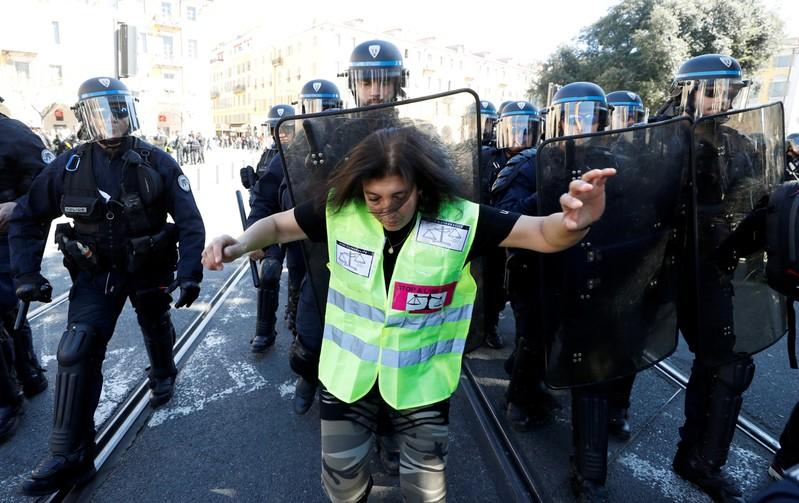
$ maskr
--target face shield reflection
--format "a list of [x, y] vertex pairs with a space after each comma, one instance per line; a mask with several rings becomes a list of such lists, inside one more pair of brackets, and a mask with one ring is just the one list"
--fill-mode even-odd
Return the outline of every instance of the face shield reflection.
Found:
[[378, 69], [351, 69], [350, 74], [354, 91], [354, 97], [358, 106], [366, 106], [387, 103], [395, 101], [399, 98], [400, 90], [399, 81], [402, 71], [400, 68], [394, 69], [376, 68]]
[[708, 79], [702, 80], [685, 81], [682, 87], [681, 103], [686, 114], [693, 118], [697, 118], [744, 108], [748, 97], [748, 82], [743, 80], [723, 79]]
[[576, 101], [562, 103], [555, 105], [547, 117], [547, 138], [585, 134], [600, 131], [604, 126], [607, 118], [608, 110], [604, 103], [593, 101]]
[[81, 100], [78, 104], [78, 109], [81, 119], [90, 139], [94, 141], [108, 139], [121, 138], [139, 129], [135, 106], [135, 99], [129, 95], [102, 95]]
[[537, 145], [540, 134], [540, 119], [538, 116], [524, 115], [508, 115], [501, 118], [497, 127], [497, 147], [510, 149], [519, 148], [529, 148]]
[[487, 114], [482, 116], [482, 140], [485, 142], [494, 140], [495, 134], [495, 126], [497, 122], [497, 115], [489, 115]]
[[312, 113], [317, 113], [336, 108], [341, 108], [343, 103], [334, 95], [330, 95], [330, 97], [324, 98], [317, 97], [309, 98], [301, 98], [301, 105], [303, 112], [307, 114]]
[[645, 123], [647, 113], [639, 104], [629, 105], [624, 105], [614, 104], [611, 112], [610, 129], [614, 130], [627, 128], [636, 124]]

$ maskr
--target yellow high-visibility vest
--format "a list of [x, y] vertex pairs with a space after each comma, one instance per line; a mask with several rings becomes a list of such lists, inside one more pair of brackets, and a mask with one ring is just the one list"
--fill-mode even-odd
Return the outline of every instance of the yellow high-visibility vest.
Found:
[[335, 397], [350, 404], [368, 393], [377, 379], [382, 398], [395, 409], [407, 409], [431, 404], [448, 398], [457, 388], [463, 353], [471, 319], [476, 290], [466, 259], [474, 238], [480, 205], [460, 199], [448, 202], [442, 202], [437, 218], [427, 218], [417, 214], [415, 224], [399, 252], [387, 294], [383, 268], [383, 251], [386, 240], [382, 225], [367, 209], [363, 201], [349, 203], [335, 213], [328, 204], [326, 214], [330, 277], [318, 378]]

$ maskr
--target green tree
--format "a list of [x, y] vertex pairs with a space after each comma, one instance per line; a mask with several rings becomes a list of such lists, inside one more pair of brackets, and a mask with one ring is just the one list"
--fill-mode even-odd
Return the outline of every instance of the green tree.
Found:
[[710, 0], [704, 3], [687, 0], [631, 0], [612, 7], [606, 16], [584, 29], [573, 44], [560, 47], [547, 60], [529, 92], [544, 104], [549, 82], [561, 84], [581, 80], [595, 82], [608, 92], [621, 89], [636, 91], [650, 108], [656, 108], [664, 101], [675, 72], [687, 58], [706, 53], [726, 53], [737, 58], [747, 74], [751, 75], [768, 57], [781, 36], [781, 23], [776, 15], [766, 10], [760, 0]]

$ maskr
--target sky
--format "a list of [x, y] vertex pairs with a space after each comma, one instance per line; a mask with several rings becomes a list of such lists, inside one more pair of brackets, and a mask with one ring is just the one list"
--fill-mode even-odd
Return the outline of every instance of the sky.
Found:
[[[350, 0], [292, 2], [276, 0], [218, 0], [210, 5], [210, 16], [213, 21], [212, 43], [228, 40], [259, 25], [277, 35], [309, 27], [313, 20], [344, 20], [356, 18], [365, 19], [364, 27], [381, 31], [400, 27], [405, 32], [411, 31], [419, 38], [433, 35], [449, 44], [462, 43], [472, 52], [489, 51], [497, 57], [511, 57], [518, 62], [527, 63], [545, 60], [559, 45], [568, 43], [578, 35], [581, 29], [601, 18], [618, 0], [567, 0], [541, 1], [503, 0], [493, 3], [485, 1], [483, 9], [477, 8], [477, 3], [433, 1], [429, 0], [404, 0], [396, 3], [402, 7], [392, 10], [387, 8], [390, 3], [367, 2]], [[799, 37], [799, 11], [794, 0], [763, 0], [766, 5], [781, 13], [785, 21], [787, 34]], [[296, 12], [297, 5], [301, 5], [301, 12]]]

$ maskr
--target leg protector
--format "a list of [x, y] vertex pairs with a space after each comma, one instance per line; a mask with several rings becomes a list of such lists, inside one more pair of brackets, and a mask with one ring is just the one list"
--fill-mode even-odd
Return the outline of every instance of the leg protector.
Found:
[[750, 385], [754, 377], [755, 365], [751, 357], [744, 360], [723, 365], [713, 370], [710, 392], [707, 398], [708, 404], [704, 434], [699, 447], [699, 456], [714, 468], [721, 468], [726, 462], [742, 403], [742, 395]]
[[258, 292], [256, 331], [252, 343], [254, 349], [264, 350], [273, 344], [275, 339], [276, 312], [279, 304], [279, 293], [280, 277], [282, 270], [282, 262], [272, 257], [267, 256], [261, 263], [260, 274], [260, 288]]
[[53, 429], [50, 442], [51, 453], [67, 455], [87, 446], [93, 444], [95, 435], [93, 417], [98, 404], [102, 386], [102, 377], [101, 368], [104, 357], [104, 345], [94, 327], [80, 323], [70, 324], [62, 336], [57, 353], [58, 371], [56, 378]]
[[316, 383], [318, 380], [319, 354], [307, 349], [302, 343], [299, 337], [294, 339], [290, 347], [289, 354], [289, 360], [290, 366], [295, 373], [310, 382]]
[[284, 318], [287, 322], [288, 328], [296, 338], [297, 332], [296, 323], [297, 313], [297, 309], [300, 291], [299, 286], [294, 283], [291, 280], [288, 285], [288, 298]]
[[157, 407], [170, 400], [174, 392], [174, 383], [177, 370], [174, 362], [173, 349], [176, 337], [175, 330], [168, 312], [166, 312], [155, 321], [151, 323], [145, 323], [141, 325], [146, 349], [150, 360], [149, 377], [149, 386], [151, 390], [150, 402], [153, 407]]
[[572, 425], [574, 449], [573, 464], [575, 472], [583, 479], [589, 480], [604, 485], [607, 475], [608, 425], [608, 396], [605, 388], [593, 387], [586, 389], [577, 389], [572, 391]]
[[14, 330], [14, 326], [17, 309], [15, 309], [6, 314], [14, 315], [11, 319], [7, 320], [6, 316], [3, 317], [3, 324], [13, 340], [14, 352], [14, 365], [18, 379], [23, 388], [25, 395], [31, 397], [45, 390], [48, 386], [48, 382], [44, 374], [44, 370], [41, 366], [33, 349], [32, 334], [30, 326], [26, 319], [19, 330]]

